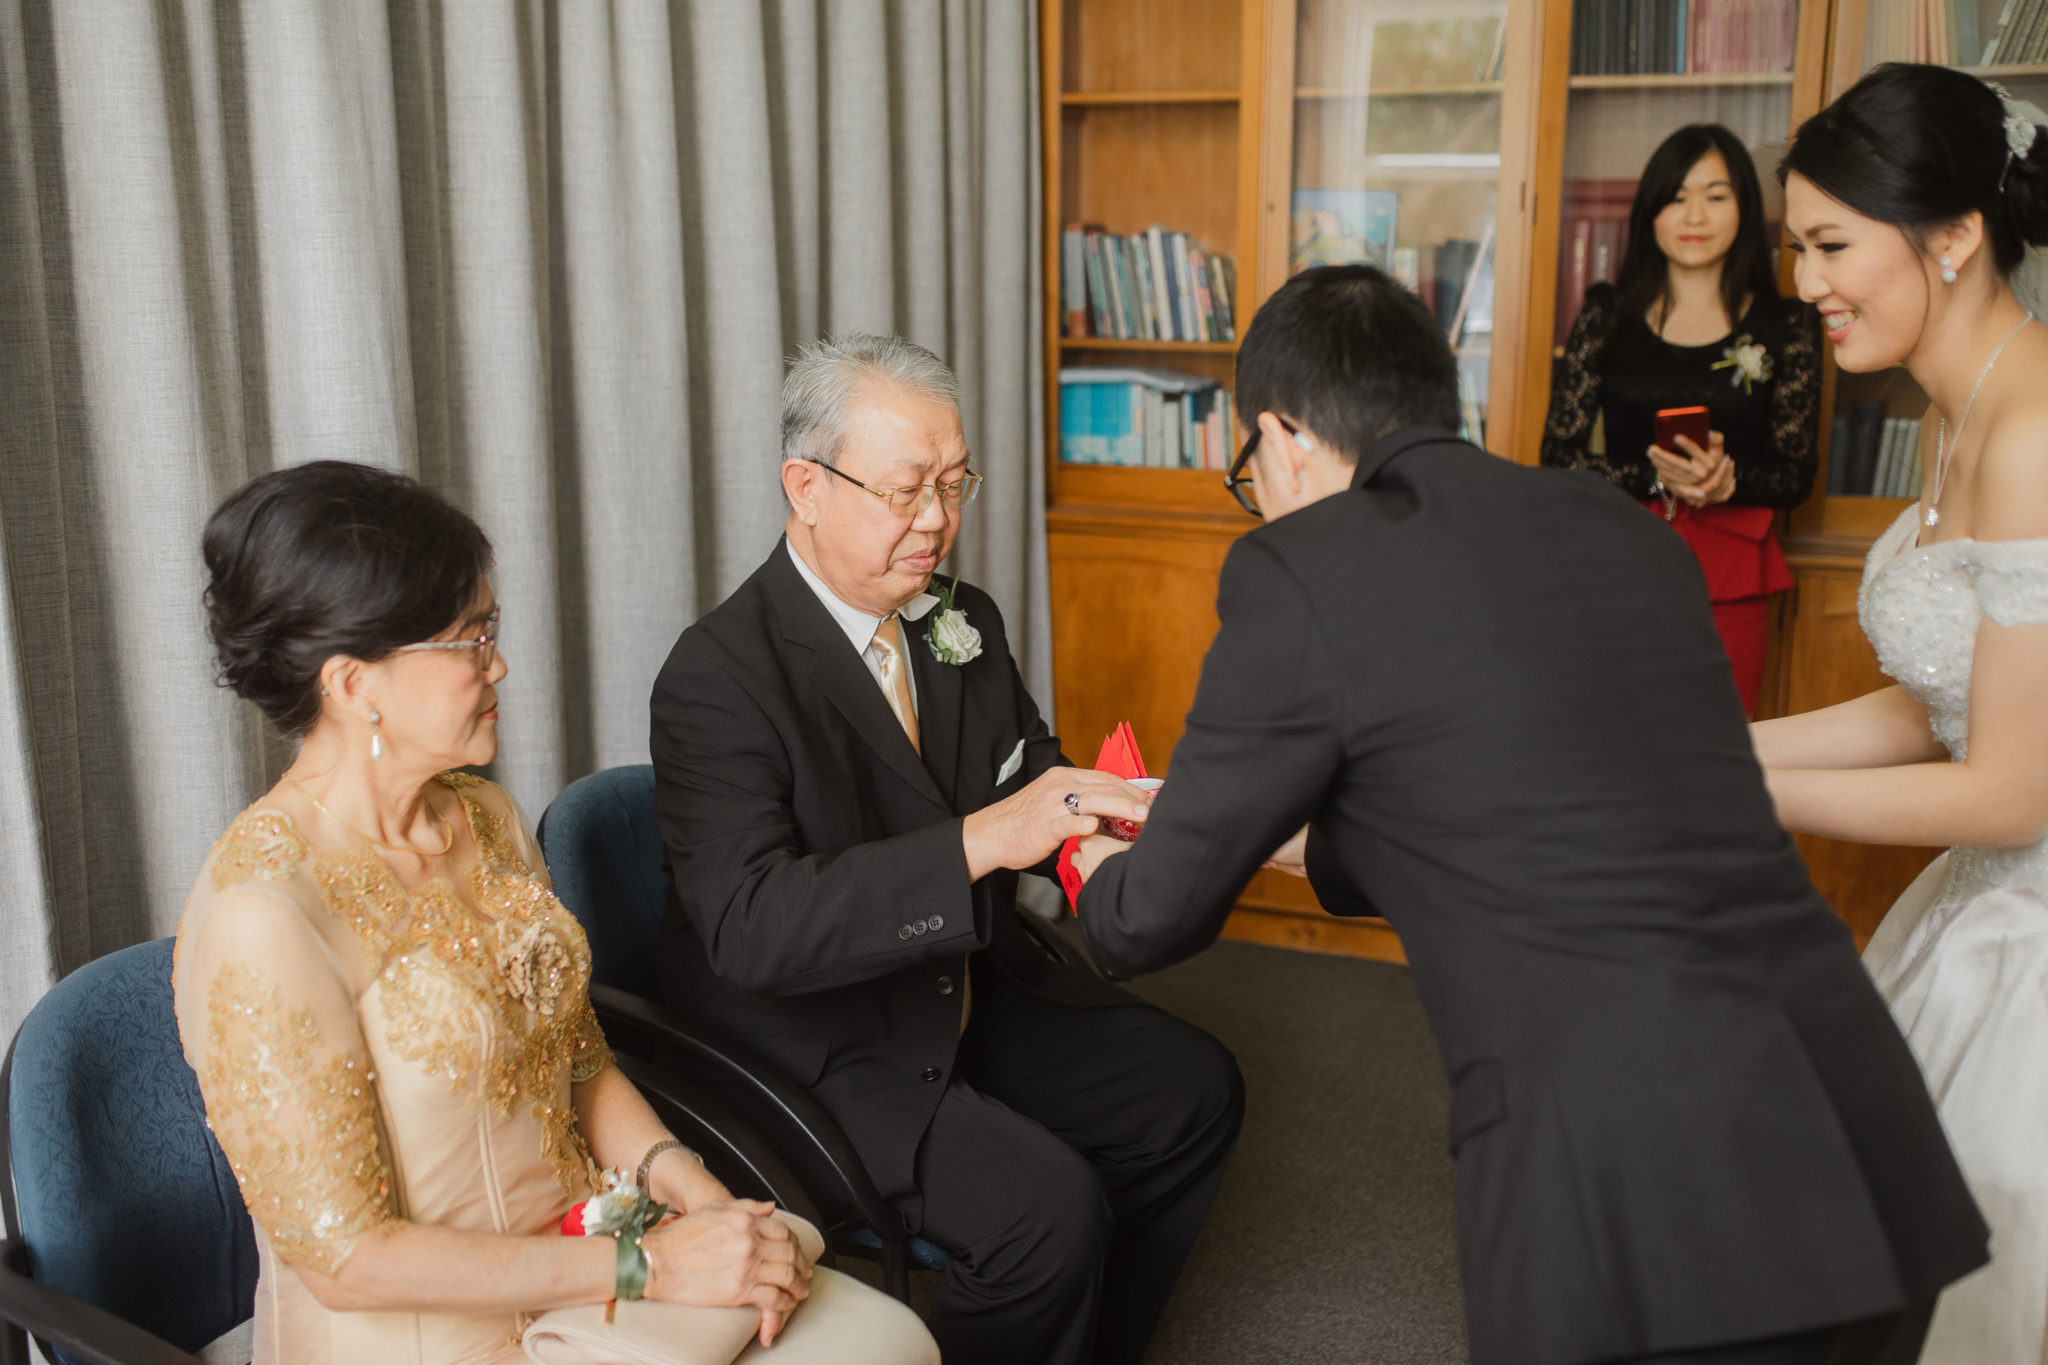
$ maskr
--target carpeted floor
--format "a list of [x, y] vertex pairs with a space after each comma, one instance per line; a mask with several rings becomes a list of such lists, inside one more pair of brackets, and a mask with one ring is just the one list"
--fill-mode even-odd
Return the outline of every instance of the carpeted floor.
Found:
[[[1233, 1050], [1247, 1081], [1247, 1123], [1230, 1170], [1146, 1359], [1149, 1365], [1461, 1365], [1467, 1360], [1453, 1232], [1453, 1166], [1444, 1145], [1447, 1092], [1424, 1017], [1406, 968], [1225, 942], [1187, 962], [1134, 983], [1137, 993], [1213, 1034]], [[912, 1305], [926, 1313], [938, 1276], [913, 1274]], [[847, 1259], [842, 1267], [878, 1286], [874, 1267]], [[1069, 921], [1059, 927], [1078, 950]]]
[[1406, 968], [1224, 942], [1184, 964], [1137, 982], [1137, 993], [1214, 1034], [1235, 1052], [1248, 1085], [1247, 1123], [1236, 1156], [1147, 1359], [1148, 1365], [1382, 1365], [1462, 1365], [1466, 1358], [1453, 1231], [1453, 1167], [1444, 1143], [1447, 1093], [1428, 1029]]

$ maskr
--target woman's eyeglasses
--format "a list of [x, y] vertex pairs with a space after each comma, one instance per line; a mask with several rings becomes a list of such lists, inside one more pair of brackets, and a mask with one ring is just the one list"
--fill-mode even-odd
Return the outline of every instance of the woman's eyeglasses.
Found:
[[[1249, 436], [1226, 474], [1225, 485], [1243, 509], [1254, 516], [1260, 515], [1253, 476], [1245, 472], [1249, 459], [1257, 448], [1261, 438], [1261, 428], [1255, 424]], [[1285, 420], [1275, 417], [1281, 427], [1290, 435], [1298, 435], [1298, 430]]]
[[500, 615], [500, 607], [494, 605], [487, 618], [481, 634], [474, 638], [450, 641], [427, 641], [398, 647], [392, 652], [476, 650], [479, 670], [488, 673], [494, 661]]

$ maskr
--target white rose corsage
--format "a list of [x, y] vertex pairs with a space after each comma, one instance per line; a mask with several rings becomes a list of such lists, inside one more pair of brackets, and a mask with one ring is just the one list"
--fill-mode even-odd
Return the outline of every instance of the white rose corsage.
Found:
[[1771, 359], [1765, 347], [1746, 333], [1737, 337], [1723, 352], [1723, 358], [1709, 367], [1714, 370], [1731, 369], [1731, 386], [1740, 386], [1746, 395], [1751, 392], [1753, 384], [1767, 382], [1773, 373]]
[[959, 583], [957, 575], [943, 592], [925, 633], [925, 638], [933, 656], [941, 662], [960, 667], [981, 655], [982, 651], [981, 633], [968, 623], [965, 613], [952, 605]]

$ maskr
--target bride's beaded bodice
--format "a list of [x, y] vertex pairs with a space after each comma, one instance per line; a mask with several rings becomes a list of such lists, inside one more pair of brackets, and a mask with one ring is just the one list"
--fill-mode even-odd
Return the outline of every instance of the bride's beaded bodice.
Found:
[[[1908, 507], [1870, 550], [1859, 596], [1859, 621], [1885, 672], [1926, 709], [1933, 734], [1958, 762], [1968, 756], [1969, 704], [1975, 639], [1982, 618], [2007, 627], [2048, 623], [2048, 540], [1998, 541], [1952, 540], [1917, 546], [1912, 543], [1919, 528], [1918, 503]], [[1972, 879], [2009, 880], [2018, 875], [2048, 877], [2048, 841], [2023, 848], [1957, 850], [1951, 861], [1951, 883], [1966, 864]]]

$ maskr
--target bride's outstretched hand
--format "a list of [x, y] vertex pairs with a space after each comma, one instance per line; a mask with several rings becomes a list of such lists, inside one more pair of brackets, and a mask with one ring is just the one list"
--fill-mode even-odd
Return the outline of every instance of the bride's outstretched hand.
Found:
[[1084, 885], [1107, 859], [1127, 851], [1132, 845], [1105, 834], [1099, 833], [1080, 837], [1073, 863], [1074, 867]]
[[1308, 828], [1305, 824], [1265, 861], [1263, 867], [1299, 877], [1306, 877], [1305, 852]]

